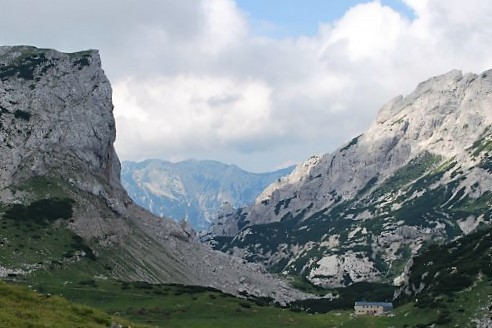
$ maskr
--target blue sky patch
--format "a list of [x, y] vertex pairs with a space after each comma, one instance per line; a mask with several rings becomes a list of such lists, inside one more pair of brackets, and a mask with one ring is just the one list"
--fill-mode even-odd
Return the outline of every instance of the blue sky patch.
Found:
[[[370, 2], [371, 1], [351, 0], [339, 1], [327, 0], [236, 0], [239, 7], [246, 13], [250, 20], [254, 33], [260, 35], [277, 38], [294, 37], [305, 35], [311, 36], [316, 34], [320, 23], [327, 22], [331, 22], [342, 17], [346, 11], [357, 4]], [[414, 19], [414, 14], [412, 10], [400, 0], [382, 0], [383, 4], [391, 7], [410, 19]]]

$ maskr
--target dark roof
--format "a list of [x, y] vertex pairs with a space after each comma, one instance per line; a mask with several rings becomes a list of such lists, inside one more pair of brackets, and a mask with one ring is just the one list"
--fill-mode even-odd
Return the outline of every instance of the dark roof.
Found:
[[355, 306], [381, 306], [384, 308], [393, 308], [393, 304], [390, 302], [355, 302]]

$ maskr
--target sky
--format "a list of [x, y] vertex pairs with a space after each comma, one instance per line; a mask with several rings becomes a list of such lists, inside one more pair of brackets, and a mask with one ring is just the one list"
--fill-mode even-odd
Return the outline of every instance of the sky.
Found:
[[87, 0], [80, 2], [62, 0], [0, 0], [4, 14], [0, 23], [0, 45], [26, 44], [68, 52], [90, 49], [99, 49], [104, 69], [112, 84], [117, 133], [115, 146], [121, 160], [142, 160], [150, 158], [178, 161], [191, 158], [216, 160], [236, 165], [252, 172], [270, 171], [307, 160], [311, 155], [331, 152], [368, 128], [382, 106], [397, 95], [410, 93], [419, 82], [454, 69], [477, 73], [492, 68], [492, 0], [379, 0], [372, 1], [290, 0]]

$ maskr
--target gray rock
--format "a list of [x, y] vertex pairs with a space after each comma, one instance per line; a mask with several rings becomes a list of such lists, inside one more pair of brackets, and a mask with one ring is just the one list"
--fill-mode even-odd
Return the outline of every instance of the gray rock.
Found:
[[[492, 140], [492, 70], [478, 75], [452, 71], [444, 75], [432, 78], [420, 84], [415, 91], [406, 97], [398, 96], [382, 107], [375, 121], [365, 133], [355, 138], [332, 153], [313, 157], [298, 166], [292, 174], [267, 187], [252, 206], [222, 214], [204, 238], [216, 248], [266, 265], [274, 270], [302, 275], [321, 285], [338, 286], [344, 276], [352, 278], [348, 282], [363, 280], [389, 279], [394, 262], [403, 261], [419, 248], [423, 241], [435, 238], [448, 239], [455, 237], [460, 229], [467, 234], [479, 225], [490, 222], [490, 210], [480, 204], [481, 197], [489, 197], [492, 189], [492, 172], [490, 160]], [[468, 210], [464, 203], [477, 210], [471, 219], [463, 214]], [[342, 264], [344, 258], [350, 258], [352, 270]], [[330, 241], [339, 240], [336, 248]], [[346, 254], [358, 254], [355, 258]]]

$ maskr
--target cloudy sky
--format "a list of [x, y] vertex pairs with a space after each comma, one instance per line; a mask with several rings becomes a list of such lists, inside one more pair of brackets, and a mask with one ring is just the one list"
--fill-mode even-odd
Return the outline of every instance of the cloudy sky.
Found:
[[379, 108], [394, 96], [411, 92], [420, 81], [456, 68], [468, 72], [479, 72], [492, 68], [492, 0], [382, 0], [378, 1], [292, 0], [86, 0], [82, 2], [63, 0], [0, 0], [3, 15], [0, 24], [0, 45], [27, 44], [70, 52], [90, 48], [100, 49], [104, 68], [113, 85], [117, 135], [116, 147], [122, 161], [158, 158], [175, 161], [191, 158], [221, 160], [255, 172], [271, 170], [306, 159], [313, 154], [327, 153], [364, 131], [375, 117]]

